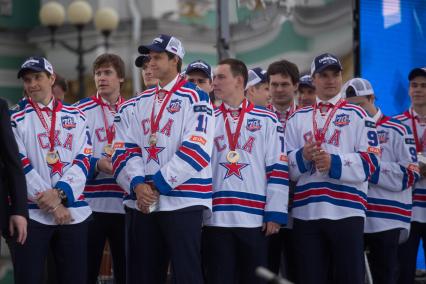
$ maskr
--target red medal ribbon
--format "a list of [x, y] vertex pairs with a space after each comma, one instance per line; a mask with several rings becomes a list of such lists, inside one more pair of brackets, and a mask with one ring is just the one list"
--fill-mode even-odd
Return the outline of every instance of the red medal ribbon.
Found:
[[179, 77], [177, 81], [173, 87], [170, 91], [166, 91], [166, 94], [161, 104], [161, 106], [158, 114], [155, 116], [155, 103], [158, 97], [159, 92], [158, 85], [157, 87], [155, 97], [152, 108], [150, 123], [151, 129], [151, 134], [155, 134], [158, 130], [159, 126], [159, 123], [162, 117], [162, 115], [166, 106], [170, 100], [172, 96], [172, 94], [176, 91], [188, 81], [185, 80], [181, 77]]
[[227, 111], [223, 102], [221, 106], [220, 105], [220, 109], [222, 112], [223, 117], [225, 125], [227, 137], [228, 138], [229, 148], [231, 151], [235, 151], [237, 144], [245, 114], [247, 112], [250, 110], [251, 105], [247, 105], [249, 104], [245, 98], [242, 103], [242, 109], [239, 116], [237, 125], [236, 129], [234, 133], [231, 132], [230, 124], [227, 118]]
[[411, 108], [409, 113], [410, 115], [411, 120], [412, 124], [413, 134], [415, 141], [416, 147], [416, 151], [419, 153], [423, 151], [423, 148], [420, 142], [419, 137], [417, 132], [417, 128], [414, 116], [413, 109]]
[[340, 99], [334, 106], [327, 118], [325, 123], [321, 131], [319, 131], [316, 120], [316, 115], [318, 108], [318, 104], [315, 104], [313, 108], [313, 129], [315, 140], [321, 143], [321, 145], [324, 139], [324, 138], [332, 119], [339, 108], [346, 104], [346, 100]]
[[[97, 93], [96, 96], [93, 96], [92, 99], [101, 106], [105, 130], [107, 138], [107, 143], [111, 145], [113, 141], [115, 136], [115, 128], [113, 123], [110, 127], [108, 124], [108, 120], [104, 109], [106, 106], [110, 112], [111, 111], [108, 104], [104, 103]], [[115, 106], [118, 108], [124, 101], [124, 100], [120, 95]]]
[[50, 129], [42, 113], [42, 111], [39, 106], [38, 103], [34, 103], [31, 98], [29, 98], [29, 102], [34, 109], [42, 124], [42, 125], [49, 134], [49, 149], [51, 152], [54, 151], [55, 130], [56, 120], [56, 112], [59, 111], [62, 105], [60, 101], [58, 101], [53, 98], [53, 105], [51, 122]]

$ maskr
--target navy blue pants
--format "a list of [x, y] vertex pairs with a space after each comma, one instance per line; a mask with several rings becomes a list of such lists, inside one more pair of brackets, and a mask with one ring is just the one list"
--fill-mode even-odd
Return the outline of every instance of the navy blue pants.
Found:
[[171, 262], [172, 276], [172, 283], [183, 284], [198, 284], [203, 283], [201, 265], [201, 235], [202, 213], [203, 207], [197, 206], [175, 211], [165, 211], [148, 214], [143, 214], [137, 210], [126, 208], [126, 237], [127, 283], [131, 284], [135, 283], [142, 284], [164, 283], [166, 279], [168, 266]]
[[399, 265], [399, 274], [398, 283], [403, 284], [409, 284], [414, 283], [417, 260], [417, 255], [419, 247], [420, 239], [423, 241], [423, 248], [426, 253], [426, 223], [411, 222], [410, 234], [408, 239], [405, 243], [401, 244], [398, 251]]
[[[296, 262], [298, 283], [303, 284], [316, 283], [314, 284], [330, 283], [330, 279], [333, 279], [333, 283], [356, 284], [364, 284], [365, 271], [363, 231], [364, 227], [364, 218], [360, 217], [352, 217], [344, 219], [334, 220], [323, 219], [306, 221], [294, 218], [293, 237]], [[332, 276], [328, 275], [332, 272]]]
[[246, 284], [263, 283], [255, 274], [255, 269], [259, 266], [267, 267], [267, 239], [260, 228], [235, 228], [213, 227], [205, 227], [203, 230], [203, 259], [205, 271], [206, 283], [211, 284], [228, 284], [242, 283]]
[[125, 215], [123, 214], [92, 212], [92, 219], [88, 224], [88, 263], [87, 284], [95, 284], [97, 281], [106, 240], [107, 239], [111, 250], [113, 266], [114, 278], [116, 284], [125, 284]]
[[381, 232], [365, 234], [365, 246], [368, 250], [368, 260], [372, 275], [374, 284], [396, 284], [398, 277], [398, 253], [400, 229], [393, 229]]
[[297, 283], [296, 276], [296, 269], [294, 251], [293, 240], [293, 234], [292, 229], [285, 228], [281, 228], [278, 234], [270, 235], [268, 243], [268, 269], [277, 274], [281, 273], [283, 277], [292, 282]]
[[27, 239], [24, 245], [17, 244], [16, 242], [10, 243], [12, 258], [14, 265], [14, 272], [15, 284], [41, 284], [42, 282], [45, 264], [45, 260], [49, 250], [49, 246], [51, 246], [57, 270], [56, 273], [58, 284], [65, 284], [86, 283], [87, 253], [87, 221], [78, 224], [70, 225], [45, 225], [29, 219], [28, 228], [28, 234]]

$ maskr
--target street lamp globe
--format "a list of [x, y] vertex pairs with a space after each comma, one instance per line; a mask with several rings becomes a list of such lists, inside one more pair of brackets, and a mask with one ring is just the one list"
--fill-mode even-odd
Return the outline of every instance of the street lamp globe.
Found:
[[87, 24], [91, 21], [93, 13], [92, 8], [88, 2], [81, 0], [76, 0], [78, 1], [74, 1], [68, 6], [67, 13], [68, 21], [72, 24], [78, 26], [86, 25]]
[[98, 9], [95, 15], [94, 20], [96, 29], [101, 32], [108, 31], [112, 31], [116, 29], [118, 25], [119, 21], [119, 17], [116, 11], [116, 10], [113, 9], [109, 7], [105, 7]]
[[49, 27], [56, 27], [60, 26], [64, 23], [65, 19], [65, 10], [63, 5], [58, 2], [54, 1], [50, 1], [50, 2], [45, 3], [40, 10], [39, 14], [39, 18], [42, 24], [43, 25]]

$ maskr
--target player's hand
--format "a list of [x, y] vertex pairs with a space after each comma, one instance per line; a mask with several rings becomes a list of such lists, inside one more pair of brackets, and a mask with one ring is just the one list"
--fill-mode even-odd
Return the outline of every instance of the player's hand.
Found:
[[59, 197], [58, 191], [55, 189], [48, 189], [48, 190], [41, 192], [36, 195], [36, 201], [40, 209], [41, 209], [48, 212], [54, 209], [57, 205], [61, 203], [61, 199]]
[[158, 200], [159, 194], [156, 190], [152, 189], [150, 185], [144, 183], [142, 184], [138, 184], [135, 188], [134, 190], [137, 198], [138, 206], [142, 211], [143, 207], [148, 207]]
[[303, 149], [303, 157], [306, 161], [310, 161], [309, 162], [313, 160], [313, 157], [316, 152], [318, 152], [319, 144], [319, 142], [315, 141], [311, 140], [307, 141], [304, 146]]
[[23, 245], [25, 243], [27, 236], [27, 220], [25, 217], [18, 215], [11, 215], [9, 222], [9, 229], [10, 235], [12, 238], [15, 234], [16, 231], [16, 240], [19, 244]]
[[52, 213], [54, 216], [55, 222], [59, 225], [69, 224], [69, 223], [73, 221], [71, 217], [71, 214], [68, 208], [67, 208], [61, 204], [60, 203], [52, 212]]
[[99, 172], [103, 172], [107, 174], [112, 175], [113, 173], [112, 161], [111, 157], [102, 157], [104, 158], [100, 158], [97, 162], [97, 168]]
[[331, 167], [331, 155], [325, 151], [321, 149], [319, 151], [314, 154], [313, 159], [314, 162], [317, 170], [322, 173], [328, 173]]
[[279, 232], [281, 226], [280, 225], [280, 224], [270, 221], [269, 222], [263, 223], [262, 230], [263, 231], [265, 232], [265, 236], [269, 236], [275, 234]]

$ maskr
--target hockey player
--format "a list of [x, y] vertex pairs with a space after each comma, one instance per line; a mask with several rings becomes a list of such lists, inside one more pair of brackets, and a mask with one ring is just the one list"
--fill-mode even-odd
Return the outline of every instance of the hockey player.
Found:
[[42, 283], [45, 259], [50, 246], [56, 261], [58, 283], [86, 283], [86, 272], [87, 220], [91, 213], [90, 208], [84, 199], [83, 190], [89, 170], [89, 161], [92, 151], [90, 136], [87, 127], [86, 117], [77, 108], [63, 105], [60, 101], [53, 97], [52, 88], [55, 78], [52, 65], [43, 57], [30, 57], [22, 65], [18, 73], [18, 77], [23, 79], [24, 89], [29, 98], [23, 102], [21, 109], [13, 114], [11, 118], [13, 130], [17, 141], [26, 178], [28, 193], [28, 205], [30, 218], [28, 226], [28, 237], [26, 243], [22, 246], [16, 246], [13, 250], [13, 258], [15, 262], [15, 283]]
[[127, 232], [130, 236], [127, 241], [129, 273], [128, 283], [164, 283], [169, 256], [171, 260], [173, 283], [202, 283], [200, 252], [202, 212], [211, 210], [212, 182], [210, 159], [213, 142], [211, 137], [214, 125], [214, 117], [208, 94], [182, 78], [180, 74], [184, 50], [180, 41], [172, 36], [160, 35], [149, 45], [139, 47], [139, 53], [151, 55], [149, 63], [155, 77], [159, 79], [159, 85], [146, 91], [123, 104], [115, 119], [116, 132], [115, 153], [113, 157], [114, 175], [119, 183], [134, 199], [126, 202], [132, 217]]
[[111, 248], [114, 277], [116, 283], [125, 283], [125, 242], [124, 238], [125, 228], [125, 218], [123, 204], [125, 192], [116, 182], [112, 175], [112, 169], [111, 156], [113, 152], [113, 142], [115, 132], [113, 122], [115, 113], [124, 100], [119, 93], [125, 77], [125, 68], [124, 63], [120, 57], [114, 54], [102, 54], [96, 58], [93, 64], [93, 75], [97, 91], [95, 95], [80, 101], [75, 105], [86, 115], [93, 145], [93, 154], [90, 166], [94, 168], [94, 175], [89, 177], [84, 192], [86, 198], [93, 212], [92, 219], [89, 223], [88, 254], [88, 273], [87, 284], [96, 283], [106, 240]]
[[411, 108], [400, 115], [394, 117], [399, 120], [411, 130], [413, 134], [420, 168], [421, 177], [419, 181], [414, 185], [412, 205], [411, 228], [409, 238], [405, 243], [400, 246], [399, 255], [399, 259], [400, 271], [398, 283], [414, 283], [415, 277], [417, 255], [420, 239], [422, 239], [424, 248], [426, 248], [426, 201], [425, 197], [426, 191], [426, 163], [425, 159], [426, 149], [426, 92], [426, 68], [415, 68], [408, 74], [409, 86], [409, 94], [411, 101]]
[[374, 283], [396, 284], [398, 277], [398, 248], [400, 241], [405, 242], [409, 234], [411, 211], [411, 186], [418, 180], [419, 176], [417, 161], [417, 157], [414, 140], [410, 130], [399, 121], [385, 115], [374, 104], [375, 98], [373, 89], [369, 81], [361, 78], [355, 78], [346, 83], [341, 95], [349, 102], [361, 107], [375, 120], [381, 151], [381, 158], [379, 166], [370, 179], [367, 202], [367, 216], [365, 224], [365, 246], [369, 249], [368, 258]]
[[269, 105], [271, 101], [271, 97], [269, 91], [269, 85], [267, 81], [267, 76], [266, 71], [259, 67], [248, 70], [248, 80], [246, 88], [246, 96], [249, 101], [255, 105], [265, 107]]
[[[298, 67], [293, 63], [286, 60], [280, 60], [270, 64], [267, 71], [267, 78], [269, 83], [269, 87], [272, 98], [272, 104], [267, 107], [276, 114], [285, 131], [287, 121], [290, 116], [297, 108], [295, 100], [296, 98], [296, 92], [298, 87], [299, 73]], [[289, 218], [289, 222], [286, 227], [280, 229], [279, 233], [270, 237], [268, 247], [268, 268], [276, 274], [280, 272], [284, 277], [293, 282], [297, 282], [294, 255], [294, 248], [292, 244], [291, 217]], [[295, 184], [290, 181], [289, 188], [289, 196], [291, 200]], [[289, 199], [289, 214], [291, 215], [291, 201]]]
[[273, 113], [261, 107], [256, 107], [244, 97], [244, 90], [247, 80], [247, 69], [244, 63], [235, 59], [225, 59], [219, 63], [214, 75], [213, 85], [215, 94], [224, 102], [215, 112], [216, 122], [212, 159], [213, 179], [213, 214], [204, 218], [203, 243], [203, 251], [207, 275], [207, 283], [241, 283], [260, 283], [254, 273], [256, 266], [265, 266], [267, 262], [267, 236], [277, 233], [281, 225], [285, 224], [287, 220], [288, 176], [287, 158], [284, 152], [283, 129]]
[[193, 83], [208, 94], [212, 91], [212, 73], [211, 66], [206, 62], [202, 60], [198, 60], [191, 62], [187, 67], [185, 72], [186, 78], [188, 81]]
[[311, 73], [317, 92], [317, 102], [314, 106], [299, 109], [288, 119], [285, 135], [290, 167], [290, 179], [297, 181], [292, 208], [293, 226], [293, 238], [299, 283], [327, 283], [330, 259], [333, 265], [333, 279], [338, 283], [364, 283], [363, 234], [367, 194], [368, 180], [378, 166], [379, 144], [374, 122], [361, 107], [349, 104], [342, 100], [340, 94], [342, 83], [341, 65], [339, 59], [328, 53], [317, 56], [312, 62]]
[[301, 107], [305, 107], [314, 105], [316, 101], [315, 88], [315, 87], [312, 82], [312, 79], [310, 75], [305, 75], [301, 77], [300, 78], [298, 88], [298, 106]]

